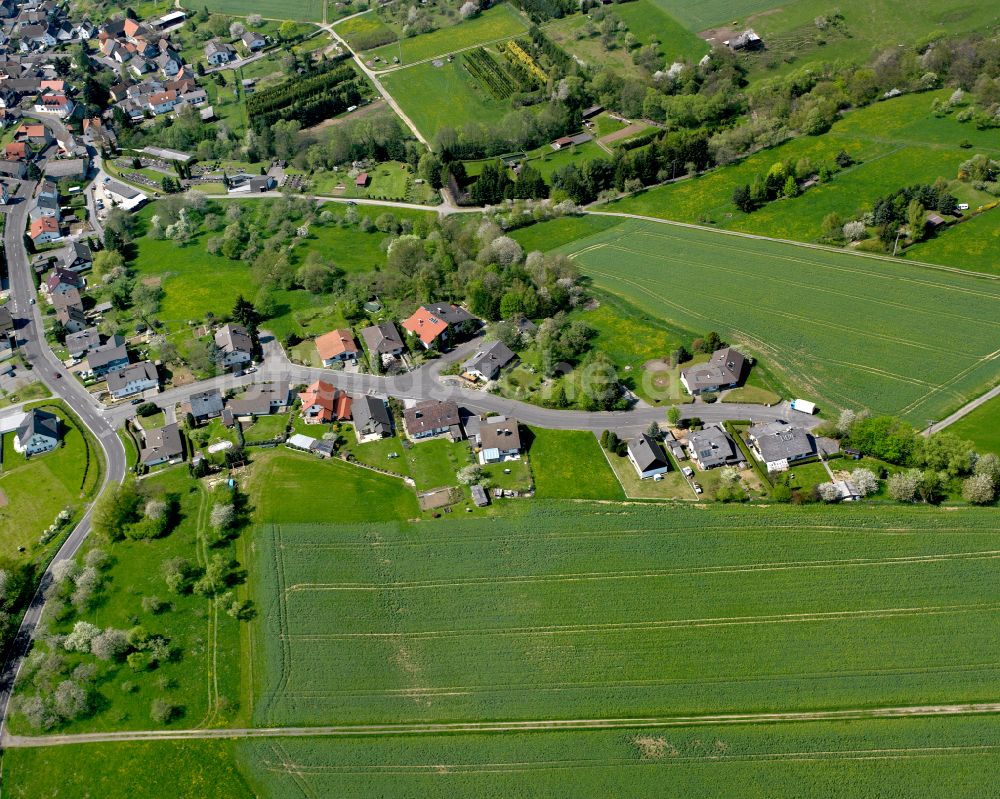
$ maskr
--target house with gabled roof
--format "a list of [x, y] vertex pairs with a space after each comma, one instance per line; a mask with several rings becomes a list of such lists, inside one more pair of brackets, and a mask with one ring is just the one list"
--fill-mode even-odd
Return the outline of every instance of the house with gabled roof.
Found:
[[224, 369], [239, 368], [252, 361], [253, 353], [253, 343], [248, 331], [245, 327], [237, 324], [227, 323], [217, 330], [214, 337], [215, 344], [219, 353], [220, 363]]
[[338, 363], [356, 362], [358, 357], [359, 349], [351, 331], [347, 329], [337, 329], [316, 338], [315, 342], [316, 350], [323, 365], [328, 367]]
[[349, 420], [352, 415], [352, 401], [350, 396], [345, 392], [322, 380], [317, 380], [298, 395], [301, 402], [300, 416], [304, 422], [311, 424], [321, 424]]
[[423, 304], [407, 319], [401, 323], [408, 334], [416, 336], [425, 348], [435, 345], [441, 345], [474, 326], [477, 322], [476, 318], [459, 306], [447, 303]]
[[385, 399], [365, 394], [354, 396], [352, 403], [352, 416], [356, 434], [360, 442], [392, 436], [393, 429], [392, 416]]
[[817, 456], [817, 448], [815, 438], [807, 431], [794, 425], [778, 420], [771, 423], [752, 425], [747, 432], [748, 441], [751, 451], [757, 459], [764, 463], [769, 472], [785, 471], [794, 463]]
[[485, 381], [495, 380], [499, 375], [501, 370], [517, 358], [513, 351], [502, 342], [495, 341], [480, 349], [462, 365], [463, 372], [475, 379]]
[[184, 458], [184, 446], [178, 423], [171, 423], [159, 428], [143, 431], [143, 444], [141, 446], [139, 459], [142, 464], [149, 467], [166, 463], [180, 463]]
[[741, 452], [731, 437], [726, 431], [719, 427], [709, 426], [702, 430], [689, 433], [687, 439], [687, 448], [691, 458], [696, 462], [700, 469], [705, 470], [729, 465], [736, 466], [744, 463]]
[[404, 410], [404, 427], [409, 438], [415, 441], [420, 441], [447, 434], [454, 440], [461, 440], [462, 436], [461, 420], [458, 407], [455, 403], [448, 401], [430, 400], [414, 404]]
[[490, 418], [481, 423], [476, 439], [479, 446], [479, 453], [478, 457], [481, 464], [495, 463], [519, 458], [522, 447], [522, 443], [518, 421], [504, 416]]
[[660, 443], [653, 437], [645, 433], [641, 433], [627, 442], [627, 457], [635, 469], [640, 479], [652, 478], [669, 471], [670, 467], [669, 461]]
[[14, 440], [14, 450], [28, 457], [50, 451], [56, 448], [60, 440], [60, 421], [58, 417], [51, 413], [36, 408], [28, 411], [16, 430]]
[[743, 378], [747, 363], [746, 357], [739, 351], [732, 347], [725, 347], [714, 352], [708, 362], [689, 367], [681, 371], [681, 382], [690, 394], [697, 395], [706, 392], [714, 392], [738, 386]]
[[385, 322], [380, 324], [362, 328], [361, 335], [372, 358], [377, 358], [383, 356], [397, 357], [405, 351], [405, 344], [394, 323], [390, 322]]

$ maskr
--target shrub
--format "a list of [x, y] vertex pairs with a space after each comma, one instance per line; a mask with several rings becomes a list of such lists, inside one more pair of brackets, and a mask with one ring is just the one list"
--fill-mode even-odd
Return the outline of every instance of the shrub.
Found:
[[168, 724], [180, 715], [181, 707], [166, 699], [162, 698], [156, 698], [151, 705], [151, 717], [156, 724]]
[[887, 490], [890, 497], [895, 500], [901, 502], [913, 502], [921, 483], [922, 473], [918, 470], [912, 469], [907, 471], [894, 474], [890, 477], [887, 483]]
[[988, 474], [976, 474], [966, 479], [963, 484], [962, 494], [964, 499], [971, 504], [989, 504], [996, 498], [996, 489], [993, 481]]

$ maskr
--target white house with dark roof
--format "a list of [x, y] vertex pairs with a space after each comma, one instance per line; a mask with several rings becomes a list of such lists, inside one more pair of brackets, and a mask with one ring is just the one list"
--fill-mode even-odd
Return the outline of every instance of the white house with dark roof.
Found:
[[689, 367], [681, 371], [681, 382], [690, 394], [697, 395], [706, 392], [713, 392], [736, 387], [741, 383], [746, 365], [746, 358], [741, 352], [732, 347], [725, 347], [714, 352], [708, 362]]
[[14, 449], [28, 457], [55, 449], [59, 443], [59, 418], [53, 414], [37, 409], [29, 410], [15, 432]]
[[215, 344], [218, 349], [221, 366], [226, 369], [239, 368], [251, 361], [253, 354], [253, 345], [252, 340], [246, 328], [240, 325], [232, 324], [226, 324], [215, 332]]
[[728, 465], [736, 466], [744, 462], [741, 453], [736, 444], [727, 432], [721, 428], [712, 426], [688, 434], [687, 445], [690, 456], [702, 470], [706, 470]]
[[770, 423], [751, 426], [747, 432], [751, 451], [758, 460], [765, 464], [769, 472], [785, 471], [794, 463], [817, 456], [817, 448], [815, 438], [806, 430], [782, 421], [775, 421]]
[[140, 463], [149, 466], [159, 465], [165, 463], [178, 463], [183, 460], [184, 450], [182, 438], [178, 424], [172, 423], [159, 428], [143, 431], [143, 443], [140, 453]]
[[189, 411], [198, 423], [221, 416], [224, 406], [224, 400], [218, 389], [210, 389], [191, 395], [188, 402]]
[[487, 381], [495, 380], [499, 376], [501, 369], [511, 363], [516, 357], [514, 353], [503, 342], [495, 341], [477, 352], [462, 365], [463, 372], [478, 380]]
[[357, 438], [362, 443], [391, 436], [393, 431], [392, 416], [384, 399], [364, 394], [354, 396], [352, 404], [352, 416]]
[[627, 442], [627, 456], [641, 479], [651, 478], [669, 471], [670, 467], [669, 461], [660, 444], [652, 437], [645, 433], [641, 433]]
[[159, 387], [159, 380], [156, 366], [148, 361], [143, 361], [123, 368], [109, 372], [107, 376], [108, 389], [114, 398], [121, 399]]

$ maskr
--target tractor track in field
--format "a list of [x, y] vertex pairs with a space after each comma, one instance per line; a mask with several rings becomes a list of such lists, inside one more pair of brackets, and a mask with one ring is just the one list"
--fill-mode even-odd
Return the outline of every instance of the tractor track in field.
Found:
[[675, 716], [648, 716], [644, 717], [455, 722], [301, 726], [257, 728], [163, 730], [142, 730], [43, 736], [4, 735], [0, 743], [5, 748], [28, 748], [96, 743], [172, 740], [273, 738], [292, 737], [346, 737], [400, 735], [430, 735], [434, 734], [574, 731], [740, 725], [873, 719], [1000, 714], [1000, 702], [988, 703], [966, 703], [809, 711]]

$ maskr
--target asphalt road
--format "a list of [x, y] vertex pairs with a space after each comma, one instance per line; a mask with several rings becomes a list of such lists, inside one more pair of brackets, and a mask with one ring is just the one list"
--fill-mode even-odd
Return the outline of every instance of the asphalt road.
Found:
[[[124, 448], [115, 431], [99, 410], [90, 395], [76, 379], [67, 373], [45, 342], [40, 308], [31, 302], [36, 293], [23, 236], [34, 184], [22, 181], [15, 195], [17, 200], [8, 207], [4, 239], [9, 276], [12, 311], [20, 354], [33, 366], [33, 377], [46, 385], [54, 396], [62, 398], [89, 429], [104, 451], [105, 469], [101, 492], [112, 482], [121, 482], [126, 472], [126, 456]], [[91, 509], [88, 510], [50, 562], [25, 613], [15, 639], [12, 656], [0, 674], [0, 732], [5, 726], [11, 691], [42, 613], [45, 589], [51, 583], [51, 570], [57, 562], [74, 557], [90, 531]], [[51, 126], [51, 119], [44, 122]]]

